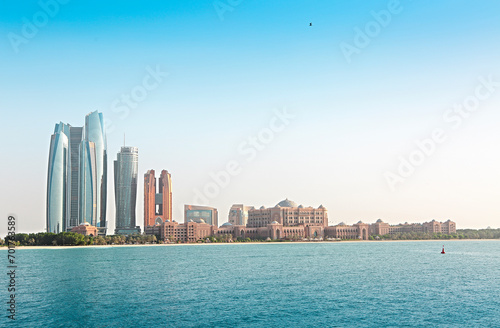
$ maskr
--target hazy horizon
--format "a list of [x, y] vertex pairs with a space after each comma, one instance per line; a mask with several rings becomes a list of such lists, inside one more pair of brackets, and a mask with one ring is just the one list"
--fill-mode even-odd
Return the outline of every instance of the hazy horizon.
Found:
[[[458, 228], [500, 228], [500, 151], [500, 111], [500, 46], [496, 36], [500, 26], [497, 14], [500, 4], [491, 0], [482, 2], [381, 1], [340, 3], [302, 0], [280, 4], [263, 1], [172, 1], [167, 3], [103, 2], [92, 1], [82, 2], [61, 1], [51, 7], [41, 6], [37, 1], [0, 3], [0, 74], [1, 137], [7, 150], [0, 166], [0, 207], [3, 218], [14, 213], [18, 219], [17, 232], [44, 232], [48, 156], [50, 137], [57, 122], [83, 127], [86, 113], [97, 110], [103, 113], [107, 126], [108, 176], [108, 234], [113, 234], [115, 217], [113, 163], [123, 143], [139, 148], [139, 177], [136, 222], [143, 227], [143, 177], [148, 169], [167, 170], [172, 174], [174, 220], [183, 222], [184, 203], [217, 207], [220, 225], [226, 222], [231, 204], [273, 207], [285, 197], [305, 206], [326, 206], [331, 224], [375, 221], [379, 218], [391, 224], [453, 219]], [[214, 174], [223, 171], [233, 173], [214, 190]], [[0, 226], [0, 238], [6, 235], [7, 224]]]

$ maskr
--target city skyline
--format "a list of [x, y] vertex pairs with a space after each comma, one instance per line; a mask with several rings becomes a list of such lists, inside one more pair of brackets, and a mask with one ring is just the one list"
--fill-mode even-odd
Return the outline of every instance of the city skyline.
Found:
[[[181, 222], [185, 203], [217, 207], [223, 223], [232, 204], [263, 204], [270, 207], [277, 198], [301, 199], [307, 205], [328, 207], [331, 224], [341, 222], [374, 221], [379, 218], [390, 223], [450, 218], [463, 228], [498, 227], [500, 188], [500, 153], [496, 151], [500, 138], [497, 126], [500, 119], [500, 72], [497, 65], [500, 48], [495, 36], [500, 24], [495, 14], [500, 5], [494, 2], [468, 3], [418, 1], [400, 1], [397, 7], [389, 7], [387, 1], [337, 3], [296, 1], [285, 6], [275, 3], [244, 1], [221, 14], [210, 2], [175, 1], [164, 5], [127, 3], [119, 6], [90, 2], [61, 4], [47, 23], [26, 38], [22, 30], [43, 8], [37, 3], [2, 3], [0, 25], [5, 34], [0, 40], [2, 78], [0, 92], [2, 119], [0, 132], [8, 158], [0, 166], [2, 216], [12, 213], [19, 217], [19, 230], [27, 232], [43, 231], [47, 188], [48, 139], [56, 121], [76, 123], [89, 111], [102, 111], [107, 135], [107, 151], [119, 152], [123, 136], [142, 151], [138, 169], [140, 176], [152, 168], [167, 168], [174, 178], [173, 218]], [[115, 206], [107, 206], [108, 232], [114, 229]], [[143, 188], [139, 183], [137, 215], [143, 213]], [[27, 40], [14, 48], [10, 32]], [[107, 201], [114, 201], [114, 189], [110, 188]], [[111, 173], [107, 186], [115, 184]], [[6, 227], [0, 227], [0, 234], [6, 234]], [[206, 197], [206, 205], [196, 202]]]

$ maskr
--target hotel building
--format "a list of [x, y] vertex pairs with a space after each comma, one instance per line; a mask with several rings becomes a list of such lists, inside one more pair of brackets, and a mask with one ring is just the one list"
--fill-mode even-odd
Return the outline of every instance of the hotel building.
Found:
[[[146, 229], [146, 234], [154, 234], [165, 240], [187, 242], [195, 242], [211, 236], [221, 237], [225, 236], [229, 239], [245, 238], [258, 239], [270, 239], [274, 240], [285, 239], [298, 240], [309, 239], [320, 240], [325, 239], [348, 240], [356, 239], [368, 240], [371, 235], [383, 235], [407, 232], [445, 233], [450, 234], [456, 232], [456, 224], [452, 221], [441, 222], [433, 221], [421, 224], [403, 224], [392, 226], [380, 220], [373, 224], [364, 223], [360, 221], [352, 225], [348, 225], [342, 222], [334, 226], [328, 226], [328, 218], [327, 209], [321, 205], [317, 208], [298, 205], [292, 201], [286, 199], [273, 207], [256, 209], [252, 208], [248, 210], [248, 221], [246, 225], [238, 225], [228, 222], [219, 227], [210, 224], [204, 219], [200, 219], [204, 215], [191, 213], [187, 211], [194, 211], [214, 209], [206, 207], [185, 206], [185, 216], [186, 222], [182, 224], [168, 221]], [[235, 205], [231, 209], [240, 209], [241, 205]]]
[[205, 239], [214, 235], [217, 228], [206, 223], [188, 222], [181, 224], [174, 221], [166, 221], [163, 223], [158, 225], [145, 227], [145, 233], [148, 235], [158, 235], [162, 240], [172, 242], [196, 242], [201, 239]]
[[266, 208], [263, 206], [258, 209], [252, 209], [248, 210], [248, 221], [246, 225], [234, 225], [229, 222], [222, 225], [215, 233], [220, 236], [229, 234], [236, 238], [262, 238], [281, 239], [288, 238], [292, 239], [315, 238], [319, 238], [324, 236], [324, 230], [328, 223], [328, 218], [327, 209], [321, 205], [317, 208], [310, 207], [305, 207], [287, 199], [285, 199], [272, 208]]
[[171, 175], [166, 170], [162, 170], [159, 180], [158, 192], [156, 185], [155, 170], [148, 170], [144, 177], [144, 228], [161, 224], [167, 221], [172, 221], [172, 186]]
[[218, 226], [218, 212], [216, 208], [209, 207], [205, 206], [189, 205], [184, 205], [184, 222], [188, 222], [205, 223], [212, 225], [216, 227]]

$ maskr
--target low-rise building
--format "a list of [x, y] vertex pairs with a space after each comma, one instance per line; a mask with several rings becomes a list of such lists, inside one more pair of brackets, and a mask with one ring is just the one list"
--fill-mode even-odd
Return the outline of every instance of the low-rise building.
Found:
[[97, 227], [91, 225], [87, 222], [84, 222], [86, 223], [80, 225], [73, 228], [72, 228], [71, 232], [78, 233], [87, 236], [97, 236]]

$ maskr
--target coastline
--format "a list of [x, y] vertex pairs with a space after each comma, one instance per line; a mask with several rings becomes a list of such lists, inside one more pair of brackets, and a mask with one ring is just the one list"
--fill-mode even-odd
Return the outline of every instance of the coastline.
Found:
[[[116, 245], [99, 245], [77, 246], [16, 246], [15, 250], [24, 249], [69, 249], [92, 248], [112, 248], [135, 247], [146, 247], [179, 246], [196, 246], [235, 245], [269, 245], [312, 244], [326, 244], [349, 243], [387, 243], [416, 242], [439, 242], [474, 241], [500, 241], [500, 239], [428, 239], [426, 240], [355, 240], [333, 241], [311, 241], [289, 242], [244, 242], [222, 243], [195, 243], [151, 244]], [[0, 250], [4, 249], [7, 250], [7, 247], [0, 247]]]

